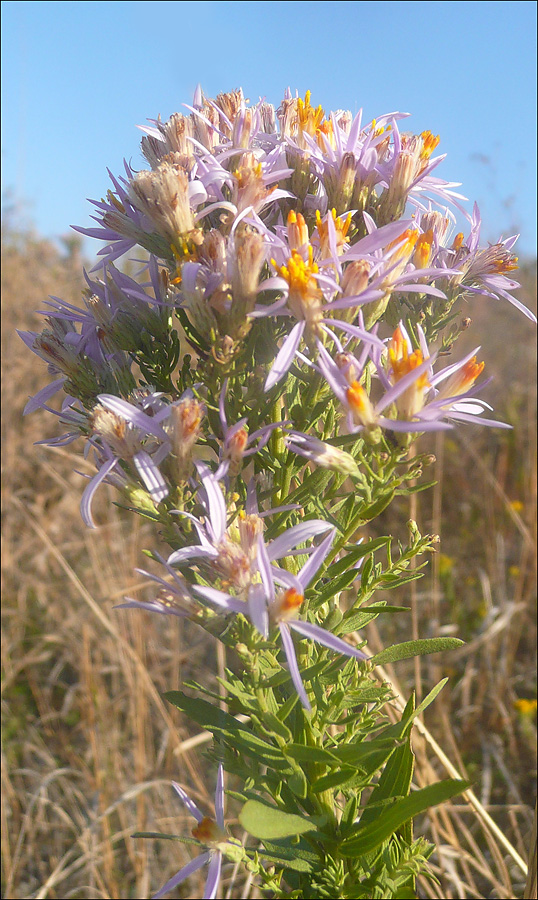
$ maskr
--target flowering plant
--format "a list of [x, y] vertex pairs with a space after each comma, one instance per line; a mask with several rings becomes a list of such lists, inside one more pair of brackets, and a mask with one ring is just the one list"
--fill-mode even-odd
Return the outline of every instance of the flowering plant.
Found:
[[[368, 535], [368, 526], [399, 496], [417, 490], [416, 478], [432, 458], [415, 452], [416, 435], [472, 422], [491, 427], [510, 427], [482, 414], [491, 407], [478, 397], [483, 366], [474, 352], [443, 365], [465, 323], [460, 318], [462, 301], [510, 302], [532, 320], [532, 314], [513, 296], [514, 236], [481, 250], [479, 212], [466, 213], [455, 185], [432, 174], [443, 157], [434, 155], [439, 138], [400, 132], [403, 113], [392, 113], [366, 124], [342, 110], [328, 114], [287, 91], [278, 110], [263, 100], [251, 107], [239, 90], [209, 99], [198, 89], [188, 113], [143, 126], [142, 152], [150, 168], [137, 172], [129, 164], [103, 200], [94, 203], [96, 227], [76, 230], [105, 242], [98, 265], [86, 278], [83, 309], [51, 297], [42, 333], [20, 332], [27, 346], [48, 363], [53, 381], [29, 401], [25, 411], [48, 408], [67, 429], [55, 445], [82, 440], [97, 469], [81, 496], [82, 519], [95, 528], [91, 503], [101, 483], [113, 484], [127, 509], [154, 522], [164, 549], [151, 554], [160, 574], [139, 570], [157, 586], [153, 600], [126, 599], [120, 606], [190, 619], [235, 651], [237, 663], [220, 681], [226, 699], [197, 682], [169, 692], [167, 699], [214, 736], [210, 757], [217, 763], [216, 822], [204, 816], [179, 784], [174, 788], [197, 822], [192, 836], [207, 849], [154, 895], [161, 898], [208, 861], [205, 897], [218, 896], [222, 865], [243, 863], [274, 897], [411, 897], [432, 848], [412, 835], [412, 817], [466, 788], [453, 779], [412, 792], [411, 724], [441, 690], [438, 684], [416, 709], [412, 697], [399, 722], [388, 724], [385, 712], [392, 688], [374, 678], [375, 665], [453, 648], [461, 642], [444, 636], [397, 644], [370, 658], [359, 631], [377, 616], [402, 613], [376, 593], [404, 585], [423, 574], [415, 558], [435, 550], [436, 535], [423, 535], [411, 520], [407, 544]], [[231, 776], [241, 824], [249, 839], [240, 844], [225, 828], [224, 771]], [[118, 269], [115, 262], [137, 246], [146, 252], [136, 279]], [[454, 234], [454, 206], [468, 217], [469, 234]], [[59, 411], [47, 405], [58, 392], [64, 393]]]

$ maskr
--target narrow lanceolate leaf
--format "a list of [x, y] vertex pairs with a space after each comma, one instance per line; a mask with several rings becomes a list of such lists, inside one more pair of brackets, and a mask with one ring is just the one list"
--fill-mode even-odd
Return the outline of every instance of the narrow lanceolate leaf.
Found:
[[447, 682], [449, 677], [445, 677], [434, 687], [422, 701], [419, 705], [414, 712], [413, 717], [414, 719], [417, 716], [422, 714], [425, 710], [435, 699]]
[[361, 816], [360, 824], [361, 828], [366, 828], [382, 816], [385, 808], [384, 804], [395, 798], [405, 798], [409, 793], [413, 770], [414, 760], [410, 745], [409, 737], [404, 743], [397, 747], [388, 762]]
[[358, 857], [370, 853], [375, 850], [399, 828], [406, 822], [431, 807], [444, 802], [463, 791], [469, 786], [469, 782], [450, 779], [433, 785], [430, 785], [403, 798], [396, 799], [390, 807], [384, 809], [382, 813], [375, 822], [363, 826], [359, 823], [354, 834], [345, 839], [339, 848], [342, 855], [350, 857]]
[[163, 695], [166, 700], [179, 709], [200, 725], [206, 728], [210, 731], [214, 729], [233, 732], [241, 729], [241, 725], [233, 716], [202, 699], [189, 697], [181, 691], [170, 691]]
[[343, 766], [337, 770], [321, 777], [313, 784], [312, 789], [314, 793], [321, 793], [327, 790], [331, 790], [341, 786], [355, 778], [357, 774], [356, 769], [349, 766]]
[[413, 641], [409, 641], [394, 645], [382, 651], [371, 658], [371, 662], [375, 665], [383, 665], [387, 663], [429, 654], [436, 652], [440, 652], [453, 650], [465, 643], [459, 639], [447, 637], [445, 638], [435, 638]]
[[308, 746], [294, 743], [290, 743], [285, 749], [286, 755], [300, 762], [319, 763], [329, 765], [338, 765], [339, 761], [333, 753], [322, 748]]
[[384, 764], [394, 751], [395, 747], [395, 743], [394, 739], [386, 739], [382, 738], [369, 741], [356, 742], [342, 745], [334, 749], [333, 753], [342, 765], [352, 766], [357, 770], [368, 773], [373, 773]]
[[317, 826], [312, 822], [300, 816], [283, 812], [276, 808], [254, 800], [249, 800], [244, 806], [239, 816], [239, 820], [244, 829], [254, 837], [262, 840], [266, 839], [271, 840], [293, 836], [316, 830]]

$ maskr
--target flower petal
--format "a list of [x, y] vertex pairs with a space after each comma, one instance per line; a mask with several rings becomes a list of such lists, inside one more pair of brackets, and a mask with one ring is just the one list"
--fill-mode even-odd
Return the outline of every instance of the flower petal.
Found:
[[136, 608], [167, 615], [173, 615], [179, 617], [186, 617], [190, 614], [186, 609], [182, 610], [169, 606], [165, 606], [157, 601], [139, 601], [126, 597], [127, 602], [115, 605], [113, 609], [126, 608]]
[[337, 530], [333, 528], [327, 536], [312, 553], [310, 557], [298, 574], [298, 579], [302, 586], [304, 592], [309, 583], [322, 564], [329, 552]]
[[135, 426], [140, 428], [147, 434], [151, 434], [167, 442], [168, 437], [163, 428], [156, 424], [153, 418], [144, 413], [132, 404], [114, 395], [104, 394], [98, 394], [97, 399], [101, 405], [110, 410]]
[[293, 328], [285, 340], [277, 355], [270, 372], [265, 382], [264, 391], [270, 390], [287, 372], [301, 340], [306, 324], [304, 320], [300, 320]]
[[365, 660], [369, 658], [366, 654], [339, 638], [320, 626], [314, 624], [293, 619], [289, 621], [289, 627], [296, 631], [304, 637], [308, 638], [322, 644], [332, 650], [361, 660]]
[[222, 856], [220, 852], [216, 852], [212, 856], [209, 866], [208, 875], [206, 881], [203, 900], [213, 900], [217, 895], [217, 890], [219, 885], [222, 860]]
[[224, 497], [215, 478], [206, 464], [201, 461], [196, 461], [195, 464], [202, 481], [206, 493], [209, 509], [209, 515], [211, 527], [215, 541], [219, 541], [224, 535], [226, 528], [226, 507]]
[[[269, 631], [269, 618], [267, 604], [267, 597], [264, 585], [257, 584], [250, 587], [248, 598], [248, 607], [250, 620], [259, 633], [267, 640]], [[271, 579], [272, 592], [274, 597], [274, 586]]]
[[179, 796], [182, 802], [198, 823], [201, 823], [204, 817], [203, 813], [199, 809], [195, 803], [178, 783], [172, 782], [173, 787]]
[[97, 527], [93, 519], [91, 512], [91, 506], [94, 494], [96, 490], [105, 479], [109, 473], [115, 466], [118, 462], [117, 458], [113, 457], [105, 462], [101, 467], [96, 475], [92, 477], [84, 491], [81, 499], [80, 508], [81, 516], [84, 522], [88, 527], [93, 528]]
[[311, 710], [312, 708], [307, 696], [300, 674], [298, 666], [292, 636], [286, 623], [279, 623], [279, 628], [281, 635], [284, 650], [289, 667], [292, 680], [304, 708]]
[[158, 467], [149, 454], [145, 451], [141, 450], [134, 455], [133, 460], [141, 479], [152, 498], [155, 503], [158, 503], [168, 495], [169, 489]]
[[152, 900], [159, 900], [167, 893], [173, 889], [195, 872], [201, 868], [209, 861], [211, 855], [209, 851], [192, 860], [170, 879], [157, 893], [153, 895]]
[[212, 587], [195, 585], [193, 588], [196, 592], [211, 602], [225, 610], [226, 612], [241, 613], [246, 614], [247, 604], [243, 601], [231, 596]]
[[331, 524], [323, 520], [319, 520], [313, 519], [293, 526], [269, 544], [267, 548], [268, 556], [271, 561], [287, 556], [292, 548], [312, 537], [325, 532], [333, 528]]
[[42, 405], [62, 388], [66, 380], [66, 376], [62, 376], [62, 377], [52, 382], [40, 390], [37, 394], [30, 398], [23, 411], [23, 416], [41, 407]]

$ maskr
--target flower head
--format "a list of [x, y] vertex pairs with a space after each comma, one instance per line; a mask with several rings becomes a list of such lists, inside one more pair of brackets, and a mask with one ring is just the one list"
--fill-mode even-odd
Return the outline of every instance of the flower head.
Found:
[[219, 764], [215, 797], [215, 819], [203, 815], [196, 804], [188, 796], [180, 785], [173, 782], [174, 789], [187, 809], [196, 820], [196, 824], [192, 830], [192, 834], [201, 845], [207, 848], [203, 853], [185, 866], [178, 872], [153, 896], [153, 900], [159, 900], [172, 890], [205, 865], [209, 864], [208, 872], [204, 892], [204, 900], [211, 900], [216, 897], [219, 885], [222, 862], [223, 849], [229, 841], [224, 824], [224, 799], [223, 766]]
[[[268, 638], [275, 628], [279, 632], [293, 683], [306, 710], [311, 708], [300, 674], [290, 629], [335, 651], [361, 660], [368, 659], [365, 654], [316, 624], [300, 619], [298, 614], [303, 602], [306, 588], [321, 566], [330, 550], [336, 532], [329, 524], [315, 520], [294, 526], [267, 546], [261, 534], [258, 535], [256, 565], [259, 580], [253, 578], [246, 594], [246, 600], [236, 609], [245, 615], [264, 638]], [[324, 531], [329, 532], [318, 546], [310, 548], [309, 558], [296, 576], [284, 569], [273, 565], [273, 561], [290, 553], [292, 548], [306, 539]], [[196, 593], [213, 603], [225, 608], [231, 603], [239, 603], [232, 596], [210, 587], [195, 587]]]

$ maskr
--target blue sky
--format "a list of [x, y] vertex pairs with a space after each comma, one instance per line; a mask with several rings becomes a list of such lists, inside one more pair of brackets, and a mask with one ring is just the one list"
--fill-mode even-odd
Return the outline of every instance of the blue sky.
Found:
[[164, 119], [190, 101], [198, 81], [209, 96], [240, 86], [254, 103], [261, 96], [278, 105], [285, 88], [312, 91], [312, 102], [330, 108], [364, 109], [365, 121], [395, 109], [412, 114], [403, 127], [416, 133], [428, 129], [441, 136], [439, 151], [448, 155], [435, 174], [463, 183], [462, 193], [478, 202], [484, 219], [483, 237], [492, 240], [520, 231], [519, 255], [536, 255], [536, 4], [532, 2], [272, 2], [138, 2], [2, 2], [2, 188], [4, 205], [14, 207], [19, 221], [33, 225], [44, 236], [66, 235], [71, 224], [90, 225], [91, 206], [85, 198], [101, 198], [110, 185], [106, 169], [120, 175], [124, 156], [142, 168], [137, 125], [160, 114]]

